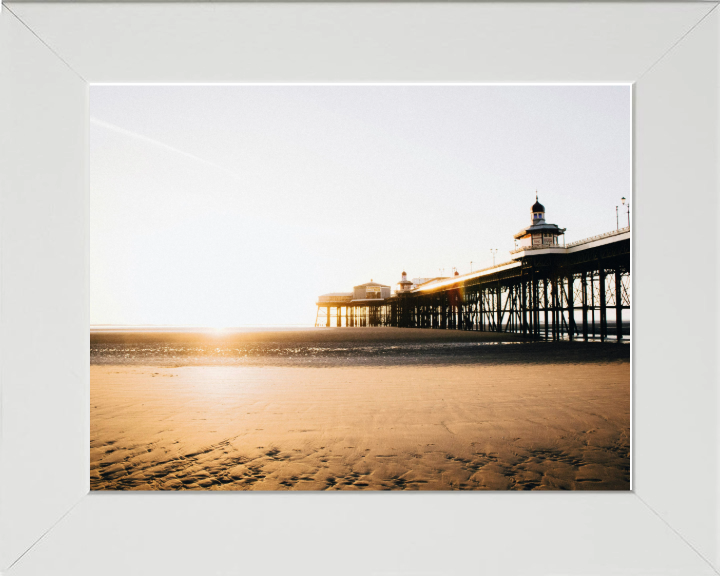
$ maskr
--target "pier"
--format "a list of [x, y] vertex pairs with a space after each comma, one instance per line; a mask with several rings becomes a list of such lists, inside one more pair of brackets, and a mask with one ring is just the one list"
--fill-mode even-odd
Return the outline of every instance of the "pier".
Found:
[[510, 254], [511, 260], [472, 273], [443, 278], [408, 280], [405, 271], [393, 294], [389, 286], [373, 282], [354, 287], [353, 293], [336, 293], [319, 296], [317, 303], [316, 326], [380, 326], [509, 332], [536, 339], [557, 340], [623, 340], [623, 317], [629, 324], [630, 294], [630, 226], [565, 245], [558, 241], [566, 230], [545, 222], [545, 208], [537, 200], [531, 209], [533, 223], [514, 236], [519, 245]]

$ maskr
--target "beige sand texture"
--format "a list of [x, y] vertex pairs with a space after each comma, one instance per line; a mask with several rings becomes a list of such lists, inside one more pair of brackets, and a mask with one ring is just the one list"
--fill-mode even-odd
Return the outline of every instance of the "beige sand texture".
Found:
[[499, 365], [491, 364], [313, 367], [285, 366], [153, 366], [91, 365], [91, 487], [95, 490], [456, 490], [629, 490], [630, 366], [628, 359], [586, 364]]

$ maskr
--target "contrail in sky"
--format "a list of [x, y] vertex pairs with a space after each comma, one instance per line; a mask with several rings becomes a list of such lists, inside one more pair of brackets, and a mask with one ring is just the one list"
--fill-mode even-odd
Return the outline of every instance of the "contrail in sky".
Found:
[[103, 121], [95, 118], [90, 118], [90, 122], [95, 125], [141, 141], [161, 148], [167, 151], [184, 156], [191, 159], [223, 172], [230, 176], [237, 181], [241, 181], [240, 176], [234, 172], [218, 164], [205, 159], [162, 142], [146, 136], [126, 129], [108, 122]]

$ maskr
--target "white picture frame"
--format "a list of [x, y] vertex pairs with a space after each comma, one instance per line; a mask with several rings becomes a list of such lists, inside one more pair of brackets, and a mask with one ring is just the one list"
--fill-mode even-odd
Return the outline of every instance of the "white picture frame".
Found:
[[[430, 576], [481, 574], [588, 575], [710, 575], [720, 573], [720, 494], [718, 409], [718, 210], [720, 71], [720, 14], [716, 2], [606, 3], [40, 3], [8, 2], [0, 12], [0, 548], [0, 571], [9, 575], [250, 574]], [[171, 83], [314, 82], [633, 83], [634, 106], [632, 424], [633, 491], [618, 493], [89, 493], [89, 326], [87, 148], [89, 85], [95, 83]]]

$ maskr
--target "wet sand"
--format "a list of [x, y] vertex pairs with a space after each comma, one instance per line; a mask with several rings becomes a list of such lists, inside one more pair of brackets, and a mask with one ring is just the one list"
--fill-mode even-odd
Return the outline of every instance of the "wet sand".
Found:
[[629, 347], [623, 345], [561, 341], [557, 342], [532, 341], [516, 334], [451, 330], [382, 328], [317, 328], [281, 331], [245, 332], [207, 331], [203, 332], [91, 331], [91, 361], [92, 365], [199, 366], [222, 365], [265, 366], [324, 366], [460, 364], [466, 363], [495, 364], [551, 364], [629, 361]]
[[629, 490], [630, 367], [628, 346], [608, 344], [535, 343], [476, 347], [412, 363], [392, 357], [369, 357], [358, 351], [338, 357], [314, 357], [303, 365], [285, 356], [273, 359], [256, 357], [252, 362], [199, 365], [176, 360], [143, 364], [143, 355], [110, 364], [102, 354], [95, 354], [91, 368], [91, 487], [95, 490], [311, 490], [468, 489], [491, 490]]

